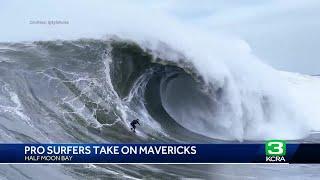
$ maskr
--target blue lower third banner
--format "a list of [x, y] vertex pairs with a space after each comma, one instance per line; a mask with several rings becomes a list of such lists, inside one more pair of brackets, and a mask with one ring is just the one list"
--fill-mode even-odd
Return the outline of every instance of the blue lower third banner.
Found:
[[268, 141], [264, 144], [0, 144], [0, 163], [320, 163], [320, 144], [286, 144], [285, 141], [277, 140]]

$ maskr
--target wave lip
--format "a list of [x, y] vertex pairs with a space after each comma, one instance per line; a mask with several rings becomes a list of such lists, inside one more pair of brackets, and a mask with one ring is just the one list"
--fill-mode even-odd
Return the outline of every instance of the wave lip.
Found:
[[[124, 52], [128, 53], [127, 48], [137, 49], [143, 57], [136, 61], [138, 61], [146, 57], [150, 63], [144, 64], [144, 68], [138, 70], [142, 75], [145, 69], [153, 71], [147, 75], [150, 83], [146, 85], [146, 99], [153, 101], [155, 96], [159, 96], [158, 103], [159, 105], [154, 108], [159, 110], [149, 110], [151, 115], [159, 111], [176, 122], [175, 127], [179, 124], [183, 128], [200, 135], [215, 139], [232, 140], [262, 140], [271, 138], [298, 139], [306, 137], [312, 131], [313, 127], [307, 124], [303, 119], [311, 120], [304, 113], [297, 109], [302, 107], [296, 106], [298, 101], [297, 95], [291, 96], [293, 91], [292, 84], [279, 72], [253, 59], [249, 59], [250, 66], [255, 65], [263, 71], [260, 73], [273, 74], [269, 77], [262, 76], [255, 79], [248, 72], [248, 67], [238, 66], [237, 72], [226, 73], [221, 81], [221, 74], [217, 77], [205, 75], [199, 66], [192, 63], [196, 60], [188, 59], [180, 59], [187, 57], [181, 53], [171, 53], [161, 56], [167, 50], [174, 51], [161, 42], [157, 47], [161, 49], [148, 49], [145, 44], [141, 46], [132, 42], [120, 41], [125, 44]], [[159, 89], [157, 93], [150, 93], [151, 89]], [[129, 52], [128, 57], [120, 60], [126, 61], [131, 56]], [[272, 83], [271, 82], [279, 83], [276, 89]], [[174, 54], [172, 58], [168, 58], [168, 54]], [[258, 80], [265, 78], [265, 83]], [[312, 86], [318, 89], [315, 82]], [[140, 54], [136, 50], [134, 55]], [[235, 65], [226, 63], [226, 66]], [[166, 56], [168, 59], [160, 59]], [[246, 79], [249, 74], [252, 77]], [[281, 127], [280, 130], [273, 127]], [[120, 72], [127, 73], [127, 71], [118, 71]], [[151, 106], [147, 100], [148, 106]], [[147, 62], [144, 60], [142, 64]], [[289, 126], [284, 124], [292, 124]]]

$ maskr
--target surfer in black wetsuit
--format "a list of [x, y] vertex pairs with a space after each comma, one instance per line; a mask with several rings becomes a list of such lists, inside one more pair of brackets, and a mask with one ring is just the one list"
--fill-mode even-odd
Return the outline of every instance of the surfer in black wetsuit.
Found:
[[140, 119], [136, 119], [134, 120], [129, 124], [132, 126], [131, 129], [134, 133], [135, 132], [136, 124], [140, 125], [139, 120]]

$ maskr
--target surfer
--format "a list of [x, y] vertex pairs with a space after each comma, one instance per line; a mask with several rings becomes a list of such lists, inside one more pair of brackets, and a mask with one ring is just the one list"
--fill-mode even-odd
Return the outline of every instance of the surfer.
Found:
[[132, 126], [131, 129], [134, 133], [135, 132], [136, 126], [136, 124], [140, 125], [139, 120], [140, 119], [136, 119], [134, 120], [129, 124]]

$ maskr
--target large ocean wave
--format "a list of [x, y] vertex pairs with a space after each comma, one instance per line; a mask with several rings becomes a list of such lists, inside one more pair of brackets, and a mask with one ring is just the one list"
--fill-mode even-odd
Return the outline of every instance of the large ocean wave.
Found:
[[[202, 67], [196, 58], [187, 55], [162, 42], [146, 42], [120, 39], [115, 37], [103, 40], [83, 39], [72, 41], [43, 41], [27, 43], [2, 43], [0, 51], [1, 115], [1, 142], [154, 142], [213, 142], [225, 140], [239, 141], [248, 140], [262, 140], [270, 138], [292, 139], [302, 139], [319, 130], [318, 113], [315, 108], [320, 100], [316, 93], [319, 88], [319, 78], [277, 71], [263, 64], [251, 60], [241, 65], [230, 61], [219, 67], [213, 67], [210, 72], [206, 72], [207, 67]], [[130, 121], [138, 117], [143, 124], [135, 134], [130, 131]], [[246, 67], [257, 66], [252, 74], [248, 74]], [[214, 64], [209, 62], [207, 66]], [[235, 64], [238, 68], [234, 69]]]

